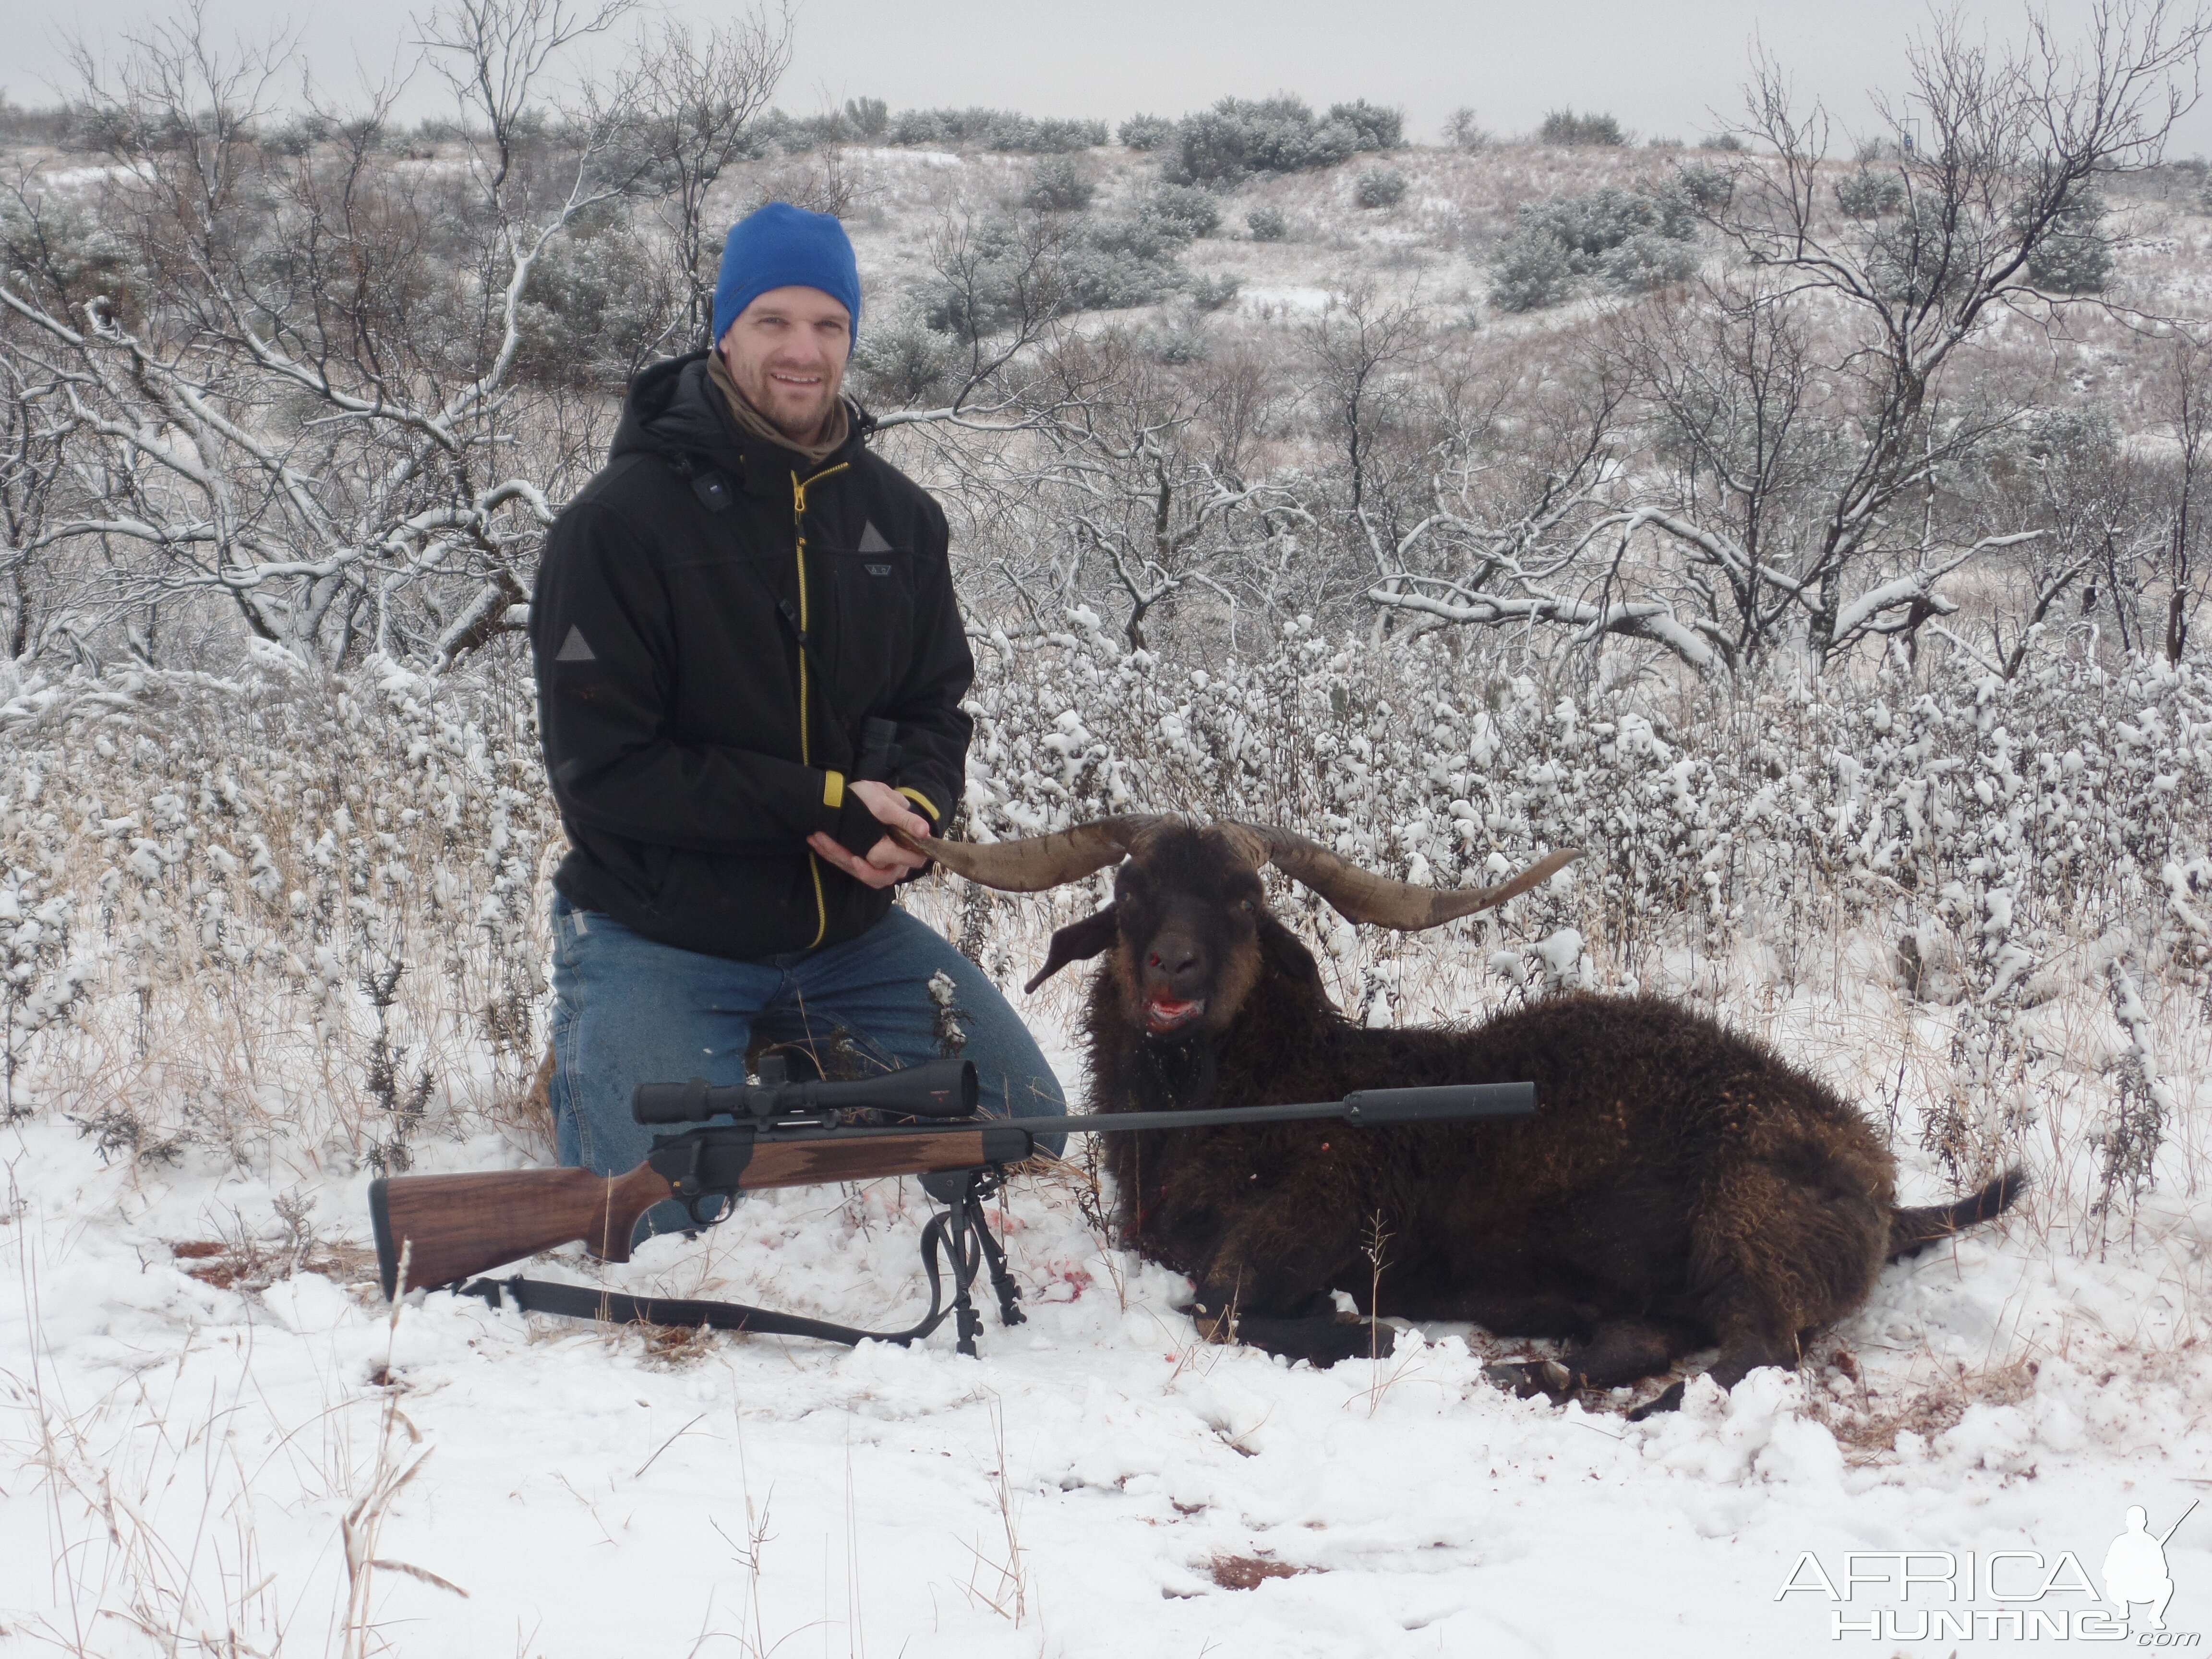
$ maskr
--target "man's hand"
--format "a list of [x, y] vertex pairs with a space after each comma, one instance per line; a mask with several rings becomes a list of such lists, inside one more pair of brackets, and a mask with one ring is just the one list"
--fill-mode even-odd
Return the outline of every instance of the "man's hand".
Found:
[[[878, 840], [862, 860], [825, 834], [817, 832], [809, 836], [807, 844], [815, 854], [840, 870], [872, 888], [886, 888], [928, 862], [927, 856], [908, 851], [887, 836]], [[914, 810], [911, 801], [884, 783], [870, 781], [848, 781], [845, 788], [857, 795], [880, 823], [895, 827], [918, 841], [931, 835], [930, 823]]]

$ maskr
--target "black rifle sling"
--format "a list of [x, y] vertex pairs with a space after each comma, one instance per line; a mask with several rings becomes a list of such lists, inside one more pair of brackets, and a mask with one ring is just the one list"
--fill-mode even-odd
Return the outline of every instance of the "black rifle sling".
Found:
[[[520, 1310], [598, 1321], [812, 1338], [851, 1346], [871, 1340], [904, 1346], [926, 1338], [957, 1310], [961, 1352], [972, 1356], [981, 1320], [974, 1313], [969, 1290], [977, 1273], [987, 1262], [999, 1297], [1002, 1324], [1024, 1323], [1014, 1285], [981, 1214], [978, 1183], [927, 1224], [921, 1243], [923, 1263], [930, 1290], [930, 1309], [920, 1322], [902, 1332], [871, 1331], [739, 1304], [707, 1300], [641, 1297], [583, 1285], [520, 1277], [472, 1279], [451, 1286], [455, 1294], [478, 1297], [496, 1310], [504, 1300]], [[953, 1304], [944, 1304], [939, 1254], [950, 1260], [956, 1285]]]
[[456, 1294], [479, 1297], [495, 1308], [503, 1302], [519, 1310], [617, 1323], [642, 1323], [685, 1328], [705, 1327], [724, 1331], [815, 1338], [850, 1346], [870, 1339], [904, 1346], [931, 1334], [946, 1316], [933, 1304], [930, 1315], [910, 1330], [896, 1334], [867, 1331], [739, 1304], [706, 1300], [641, 1297], [583, 1285], [516, 1277], [502, 1279], [476, 1278], [452, 1287]]

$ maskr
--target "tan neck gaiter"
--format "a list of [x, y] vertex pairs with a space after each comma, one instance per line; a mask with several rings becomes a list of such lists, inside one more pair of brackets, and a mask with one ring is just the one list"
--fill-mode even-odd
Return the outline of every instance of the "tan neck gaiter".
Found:
[[819, 439], [805, 444], [781, 430], [750, 404], [735, 383], [719, 349], [708, 352], [708, 378], [721, 392], [737, 425], [748, 435], [796, 453], [817, 467], [844, 445], [849, 431], [848, 410], [842, 397], [836, 399]]

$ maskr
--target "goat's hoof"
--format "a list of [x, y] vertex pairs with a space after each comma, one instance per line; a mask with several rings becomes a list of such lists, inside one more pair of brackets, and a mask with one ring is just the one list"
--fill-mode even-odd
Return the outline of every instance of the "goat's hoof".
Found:
[[1555, 1359], [1535, 1361], [1497, 1363], [1485, 1367], [1485, 1377], [1498, 1388], [1509, 1390], [1522, 1400], [1542, 1396], [1556, 1405], [1564, 1404], [1576, 1391], [1576, 1379], [1569, 1369]]
[[1306, 1346], [1305, 1358], [1316, 1369], [1326, 1369], [1347, 1359], [1386, 1356], [1393, 1352], [1397, 1334], [1395, 1328], [1363, 1318], [1340, 1318], [1333, 1328], [1312, 1338]]
[[1627, 1421], [1641, 1421], [1656, 1415], [1677, 1410], [1681, 1407], [1686, 1391], [1686, 1382], [1678, 1381], [1654, 1398], [1628, 1413]]

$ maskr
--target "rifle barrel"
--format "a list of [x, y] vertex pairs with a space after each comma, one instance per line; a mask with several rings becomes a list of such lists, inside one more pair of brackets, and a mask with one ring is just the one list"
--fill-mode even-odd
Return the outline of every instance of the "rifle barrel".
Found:
[[1156, 1112], [1112, 1113], [1001, 1120], [1006, 1126], [1034, 1134], [1130, 1132], [1253, 1125], [1285, 1121], [1340, 1120], [1358, 1127], [1445, 1122], [1533, 1115], [1537, 1110], [1536, 1088], [1531, 1081], [1358, 1091], [1338, 1101]]

